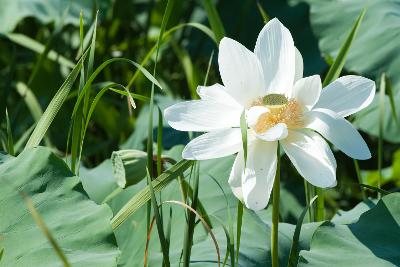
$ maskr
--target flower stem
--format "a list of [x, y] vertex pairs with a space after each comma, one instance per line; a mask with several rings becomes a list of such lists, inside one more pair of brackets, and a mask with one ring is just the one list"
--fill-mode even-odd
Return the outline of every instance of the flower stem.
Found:
[[315, 218], [316, 221], [321, 221], [325, 220], [325, 212], [324, 201], [324, 190], [321, 188], [316, 188], [316, 193], [318, 196], [317, 200], [317, 204]]
[[[362, 184], [363, 183], [362, 180], [360, 168], [357, 160], [355, 158], [354, 160], [354, 164], [357, 177], [359, 184]], [[360, 188], [363, 200], [366, 200], [366, 194], [364, 188], [360, 186]]]
[[[243, 204], [239, 199], [238, 203], [237, 212], [237, 230], [236, 249], [236, 256], [235, 254], [236, 265], [239, 266], [239, 260], [241, 236], [241, 230], [243, 218]], [[233, 257], [233, 255], [230, 256]]]
[[[304, 180], [304, 184], [306, 200], [306, 206], [308, 202], [309, 204], [311, 200], [315, 195], [315, 187], [311, 184], [308, 181]], [[309, 222], [314, 222], [316, 221], [315, 218], [316, 209], [314, 207], [310, 207], [309, 212], [308, 210], [309, 218]]]
[[[385, 73], [382, 73], [381, 78], [380, 86], [379, 103], [379, 129], [378, 150], [378, 177], [377, 186], [380, 190], [381, 189], [382, 177], [382, 165], [383, 149], [382, 151], [383, 143], [383, 137], [384, 133], [383, 129], [384, 127], [385, 105], [385, 96], [386, 82], [386, 78]], [[378, 199], [382, 198], [381, 197], [381, 193], [379, 191], [378, 193]]]
[[273, 189], [273, 202], [272, 219], [271, 242], [271, 251], [272, 267], [278, 267], [279, 265], [278, 250], [278, 233], [279, 215], [279, 211], [280, 189], [280, 150], [279, 145], [278, 143], [277, 156], [277, 166]]

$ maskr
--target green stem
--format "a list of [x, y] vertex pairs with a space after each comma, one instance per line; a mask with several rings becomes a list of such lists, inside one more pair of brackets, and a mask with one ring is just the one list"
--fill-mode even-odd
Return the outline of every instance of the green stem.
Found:
[[316, 188], [316, 194], [318, 195], [316, 209], [315, 220], [317, 221], [321, 221], [325, 220], [325, 215], [324, 198], [324, 190], [321, 188]]
[[[239, 199], [237, 209], [237, 230], [236, 249], [236, 265], [239, 266], [239, 256], [241, 237], [241, 231], [243, 216], [243, 204]], [[233, 258], [233, 255], [232, 256]]]
[[[314, 186], [307, 181], [305, 179], [304, 183], [305, 181], [306, 200], [307, 201], [306, 204], [306, 206], [316, 194], [316, 191]], [[310, 207], [309, 212], [309, 222], [315, 222], [316, 220], [316, 208], [314, 207]]]
[[[382, 165], [383, 149], [382, 151], [383, 143], [383, 128], [385, 108], [385, 97], [386, 81], [386, 77], [384, 72], [381, 76], [380, 86], [379, 105], [379, 129], [378, 150], [378, 188], [381, 189], [382, 177]], [[382, 198], [381, 197], [381, 193], [379, 191], [378, 193], [378, 199]]]
[[279, 265], [278, 250], [278, 233], [279, 215], [279, 211], [280, 189], [280, 149], [278, 144], [277, 155], [277, 167], [276, 174], [273, 187], [273, 202], [272, 219], [271, 242], [271, 251], [272, 267], [278, 267]]
[[[357, 177], [359, 184], [362, 184], [363, 183], [362, 180], [360, 168], [357, 160], [354, 159], [354, 164]], [[361, 185], [360, 188], [363, 200], [366, 200], [366, 197], [365, 190]]]
[[[303, 178], [304, 182], [304, 188], [306, 201], [306, 205], [308, 203], [310, 203], [310, 196], [308, 182], [304, 179]], [[312, 222], [312, 208], [311, 206], [308, 212], [309, 220], [309, 222]]]

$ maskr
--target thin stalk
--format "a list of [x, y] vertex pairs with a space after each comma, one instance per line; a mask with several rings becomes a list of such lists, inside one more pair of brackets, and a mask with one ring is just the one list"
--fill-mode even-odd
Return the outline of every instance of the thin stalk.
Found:
[[[188, 211], [188, 223], [186, 224], [184, 237], [183, 260], [183, 266], [185, 267], [189, 267], [190, 265], [190, 261], [191, 251], [193, 243], [193, 238], [195, 223], [196, 214], [193, 213]], [[192, 166], [193, 188], [193, 194], [191, 207], [193, 210], [197, 210], [198, 200], [199, 177], [199, 162], [194, 162], [196, 163]]]
[[321, 221], [325, 220], [325, 216], [324, 197], [324, 190], [321, 188], [315, 188], [316, 190], [316, 195], [318, 195], [316, 208], [315, 219], [317, 221]]
[[241, 237], [241, 231], [243, 216], [243, 203], [239, 200], [238, 199], [237, 214], [237, 230], [236, 249], [236, 265], [239, 266], [239, 256]]
[[273, 187], [273, 203], [272, 218], [271, 241], [271, 253], [272, 267], [278, 267], [279, 265], [278, 250], [278, 233], [279, 215], [279, 211], [280, 189], [280, 149], [278, 144], [277, 155], [277, 165], [276, 174]]
[[[308, 183], [304, 178], [304, 187], [305, 193], [306, 203], [309, 203], [310, 201], [310, 195]], [[312, 207], [311, 207], [308, 212], [309, 220], [309, 222], [312, 222]]]
[[[150, 98], [149, 113], [149, 120], [147, 144], [147, 167], [151, 176], [153, 173], [153, 122], [154, 100], [154, 90], [155, 84], [152, 82]], [[174, 0], [169, 0], [165, 9], [157, 42], [155, 61], [154, 66], [153, 73], [153, 77], [157, 76], [156, 75], [156, 71], [159, 53], [159, 50], [164, 32], [170, 16], [174, 5]], [[151, 206], [151, 202], [147, 202], [147, 214], [146, 218], [147, 226], [147, 232], [149, 232], [150, 228]], [[146, 238], [147, 240], [147, 235]]]
[[[385, 97], [386, 79], [385, 74], [384, 72], [381, 76], [380, 86], [379, 105], [379, 130], [378, 151], [378, 174], [379, 172], [378, 179], [378, 188], [381, 189], [382, 177], [382, 159], [383, 155], [382, 151], [383, 143], [383, 136], [384, 134], [383, 129], [384, 125], [385, 105]], [[378, 193], [378, 199], [382, 198], [381, 197], [381, 193], [379, 191]]]
[[[357, 177], [359, 184], [363, 184], [363, 181], [362, 180], [360, 168], [357, 160], [354, 159], [354, 164]], [[366, 199], [365, 189], [362, 187], [360, 187], [361, 192], [363, 200], [367, 200]]]
[[[305, 182], [306, 200], [308, 201], [306, 204], [310, 202], [312, 198], [314, 198], [316, 194], [316, 191], [314, 186], [307, 181], [305, 179], [304, 184]], [[316, 220], [316, 209], [315, 207], [311, 207], [309, 211], [309, 222], [315, 222]]]
[[[245, 110], [243, 110], [240, 120], [240, 124], [242, 139], [243, 150], [244, 164], [244, 170], [246, 170], [247, 158], [247, 152], [248, 148], [247, 131], [248, 128], [245, 116]], [[236, 259], [237, 265], [239, 265], [238, 261], [239, 259], [240, 243], [241, 231], [243, 215], [243, 205], [239, 200], [238, 204], [237, 219], [237, 242], [236, 255]]]

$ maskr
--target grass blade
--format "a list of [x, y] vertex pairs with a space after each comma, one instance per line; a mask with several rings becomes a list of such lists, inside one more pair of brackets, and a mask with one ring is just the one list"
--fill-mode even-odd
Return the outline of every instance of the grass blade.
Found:
[[[226, 228], [219, 219], [218, 217], [214, 216], [213, 217], [217, 219], [221, 224], [224, 228], [225, 233], [227, 237], [227, 252], [230, 256], [231, 262], [231, 266], [234, 267], [235, 265], [235, 250], [234, 239], [233, 226], [233, 222], [231, 214], [231, 207], [229, 203], [228, 198], [220, 183], [219, 183], [217, 179], [210, 175], [209, 175], [218, 186], [222, 193], [223, 193], [227, 207], [228, 223], [228, 231]], [[226, 257], [224, 261], [224, 266], [225, 266], [227, 259]]]
[[[31, 38], [23, 34], [17, 33], [6, 33], [5, 36], [11, 41], [36, 53], [41, 54], [45, 51], [46, 47], [42, 44]], [[74, 63], [68, 59], [62, 56], [58, 53], [53, 50], [49, 50], [47, 54], [47, 58], [62, 65], [71, 69], [75, 68], [75, 63]]]
[[157, 137], [157, 174], [158, 176], [161, 175], [162, 171], [162, 160], [162, 142], [163, 124], [163, 115], [161, 110], [159, 106], [158, 109], [158, 118]]
[[153, 210], [157, 227], [159, 237], [161, 245], [163, 256], [163, 266], [169, 267], [170, 266], [168, 245], [164, 235], [163, 222], [159, 212], [159, 208], [154, 191], [152, 184], [151, 177], [149, 172], [147, 168], [147, 177], [151, 199], [153, 206]]
[[[85, 137], [90, 120], [95, 109], [97, 105], [101, 98], [107, 90], [111, 90], [113, 88], [118, 88], [118, 87], [127, 89], [124, 86], [116, 83], [110, 83], [101, 89], [97, 95], [96, 95], [91, 104], [88, 112], [86, 116], [86, 120], [83, 128], [80, 146], [79, 151], [82, 151], [83, 146]], [[79, 163], [81, 156], [81, 154], [80, 153], [78, 160]]]
[[16, 142], [14, 148], [16, 153], [20, 152], [31, 134], [33, 132], [35, 125], [34, 123], [33, 125], [26, 130], [25, 131], [21, 136]]
[[[121, 225], [127, 218], [150, 200], [149, 186], [147, 186], [140, 191], [127, 202], [114, 217], [111, 222], [113, 230]], [[159, 192], [168, 185], [168, 184], [179, 176], [193, 164], [193, 161], [183, 160], [179, 162], [152, 181], [152, 185], [155, 192]]]
[[[21, 97], [22, 97], [32, 116], [35, 122], [38, 123], [40, 119], [43, 114], [43, 111], [41, 107], [39, 102], [34, 94], [27, 85], [22, 82], [18, 82], [17, 81], [16, 86], [17, 91]], [[51, 147], [52, 147], [52, 143], [51, 142], [49, 136], [45, 135], [44, 138], [44, 142], [46, 146]]]
[[202, 85], [206, 86], [208, 80], [209, 72], [211, 67], [212, 61], [214, 54], [214, 50], [212, 50], [208, 64], [206, 74], [204, 80], [204, 84]]
[[59, 111], [66, 98], [80, 71], [82, 62], [86, 56], [86, 52], [82, 57], [68, 76], [55, 95], [49, 104], [36, 126], [25, 147], [25, 148], [29, 148], [34, 147], [39, 145], [51, 124], [55, 117]]
[[146, 267], [148, 263], [148, 257], [149, 245], [151, 237], [151, 233], [154, 225], [155, 219], [154, 215], [153, 218], [150, 224], [149, 231], [147, 232], [147, 236], [145, 248], [144, 259], [144, 267]]
[[[212, 223], [209, 218], [209, 216], [206, 211], [200, 199], [198, 199], [197, 202], [197, 209], [198, 211], [203, 217], [206, 221], [208, 225], [212, 228], [213, 227]], [[185, 188], [184, 193], [185, 197], [182, 198], [185, 203], [187, 203], [186, 201], [186, 197], [189, 197], [193, 202], [193, 190], [189, 185], [187, 181], [182, 180], [182, 183]]]
[[344, 43], [343, 43], [335, 60], [331, 66], [325, 78], [323, 83], [323, 87], [327, 86], [327, 85], [333, 81], [338, 78], [343, 68], [351, 45], [355, 38], [364, 16], [366, 12], [366, 11], [365, 7], [361, 12], [348, 36], [347, 37]]
[[288, 261], [288, 267], [293, 267], [297, 266], [298, 259], [299, 253], [298, 245], [300, 236], [301, 229], [305, 216], [307, 212], [310, 208], [315, 200], [316, 200], [318, 196], [314, 196], [311, 200], [303, 210], [297, 222], [294, 233]]
[[89, 56], [88, 60], [87, 75], [85, 76], [89, 77], [92, 73], [93, 72], [94, 58], [96, 43], [97, 24], [98, 18], [98, 10], [96, 13], [94, 22], [93, 27], [93, 33], [91, 41]]
[[179, 201], [173, 200], [169, 200], [161, 203], [161, 205], [165, 204], [166, 203], [176, 204], [181, 206], [189, 210], [197, 216], [200, 220], [207, 231], [210, 235], [214, 243], [216, 249], [218, 260], [218, 266], [220, 266], [220, 252], [218, 243], [216, 238], [212, 230], [207, 223], [203, 217], [194, 209], [190, 206], [185, 203]]
[[218, 44], [225, 35], [225, 30], [220, 18], [220, 17], [214, 5], [211, 0], [205, 0], [203, 1], [202, 2], [204, 7], [212, 30], [214, 30], [213, 31]]
[[186, 79], [188, 87], [190, 91], [191, 97], [193, 99], [197, 99], [198, 97], [197, 92], [196, 90], [199, 83], [198, 78], [198, 73], [187, 50], [182, 47], [180, 47], [174, 42], [172, 42], [172, 46], [174, 51], [175, 51], [176, 55], [179, 60], [185, 74]]
[[[153, 172], [152, 164], [153, 158], [153, 121], [154, 99], [154, 83], [152, 83], [151, 91], [150, 104], [149, 115], [148, 140], [147, 144], [148, 162], [147, 166], [151, 175]], [[172, 12], [175, 0], [168, 0], [164, 13], [161, 25], [156, 48], [156, 54], [155, 63], [153, 71], [153, 75], [155, 78], [156, 71], [159, 52], [159, 48], [160, 48], [164, 32], [170, 16]], [[128, 87], [129, 89], [129, 84]]]
[[[176, 31], [184, 29], [188, 27], [191, 27], [199, 30], [205, 34], [217, 44], [217, 41], [214, 34], [211, 29], [204, 25], [197, 23], [184, 23], [173, 27], [166, 31], [165, 32], [162, 39], [163, 43], [166, 43], [169, 39], [167, 40], [168, 37], [172, 35]], [[158, 46], [157, 42], [149, 51], [141, 62], [142, 67], [146, 65], [146, 64], [157, 50], [157, 44]], [[129, 88], [133, 85], [134, 81], [136, 80], [140, 73], [141, 72], [137, 69], [126, 87]]]
[[17, 91], [19, 94], [24, 100], [32, 116], [36, 122], [38, 122], [43, 114], [43, 111], [41, 107], [39, 102], [34, 94], [26, 84], [22, 82], [18, 82], [17, 81], [16, 86]]
[[9, 155], [14, 156], [14, 145], [13, 138], [12, 134], [11, 125], [7, 108], [6, 109], [6, 119], [7, 137], [7, 151]]
[[387, 75], [386, 76], [386, 93], [388, 94], [390, 102], [392, 114], [393, 117], [397, 126], [399, 126], [399, 121], [397, 115], [396, 106], [395, 104], [391, 81]]
[[[154, 83], [152, 83], [150, 97], [149, 114], [148, 134], [147, 139], [147, 167], [151, 175], [153, 175], [153, 123], [154, 101]], [[164, 13], [157, 42], [155, 62], [153, 71], [153, 75], [155, 78], [159, 52], [159, 50], [164, 32], [170, 16], [172, 12], [175, 1], [173, 0], [168, 0]], [[147, 231], [149, 231], [150, 224], [150, 220], [151, 202], [147, 202]], [[128, 86], [129, 89], [129, 83]]]
[[257, 7], [259, 11], [261, 16], [262, 16], [263, 20], [264, 23], [266, 24], [270, 19], [270, 18], [263, 7], [259, 1], [260, 0], [257, 0]]
[[[87, 72], [85, 76], [85, 77], [89, 77], [92, 74], [93, 70], [94, 59], [96, 42], [97, 25], [97, 21], [98, 11], [97, 11], [93, 25], [93, 32], [91, 42], [89, 55], [87, 68]], [[90, 94], [90, 90], [85, 91], [85, 97], [83, 109], [84, 115], [87, 114], [89, 102]], [[83, 50], [83, 38], [81, 42], [82, 43], [81, 48], [82, 52]]]
[[379, 194], [386, 195], [390, 194], [391, 192], [384, 190], [380, 188], [365, 184], [360, 184], [359, 183], [360, 187], [365, 188], [378, 192]]
[[[82, 137], [82, 133], [85, 114], [85, 112], [82, 106], [79, 106], [78, 115], [73, 117], [72, 122], [72, 127], [71, 129], [72, 133], [71, 148], [71, 164], [70, 168], [73, 173], [79, 174], [79, 164], [78, 159], [80, 152], [80, 146]], [[80, 48], [83, 52], [84, 33], [83, 12], [81, 9], [80, 16], [79, 32], [80, 40]], [[81, 65], [79, 87], [78, 93], [80, 94], [84, 85], [86, 81], [84, 60], [83, 62], [82, 60]], [[86, 96], [85, 98], [84, 105], [86, 104]], [[69, 134], [68, 137], [69, 140]]]
[[150, 101], [150, 98], [147, 97], [142, 95], [129, 92], [125, 86], [125, 90], [119, 90], [115, 88], [110, 88], [110, 90], [124, 96], [130, 96], [133, 98], [131, 99], [136, 99], [141, 101], [148, 102]]
[[[193, 241], [193, 237], [195, 224], [195, 214], [193, 213], [189, 213], [188, 216], [188, 220], [185, 229], [184, 236], [183, 259], [183, 266], [185, 267], [189, 267], [190, 263], [190, 258]], [[198, 200], [199, 177], [199, 162], [195, 162], [192, 168], [191, 176], [193, 177], [193, 193], [191, 207], [193, 210], [197, 210]]]
[[127, 63], [132, 65], [138, 68], [139, 72], [142, 72], [148, 80], [155, 84], [155, 85], [161, 89], [162, 89], [161, 85], [159, 83], [152, 74], [150, 74], [147, 70], [137, 63], [131, 60], [124, 58], [114, 58], [107, 60], [100, 65], [93, 73], [88, 79], [85, 85], [82, 90], [81, 94], [79, 94], [78, 98], [75, 104], [72, 114], [74, 117], [77, 113], [78, 108], [83, 99], [84, 94], [90, 87], [94, 80], [102, 70], [112, 63], [121, 62]]

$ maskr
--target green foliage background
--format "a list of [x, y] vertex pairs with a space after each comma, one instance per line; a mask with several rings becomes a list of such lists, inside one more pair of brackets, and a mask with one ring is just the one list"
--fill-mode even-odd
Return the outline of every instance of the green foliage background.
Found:
[[[146, 150], [149, 122], [149, 100], [152, 82], [132, 66], [121, 62], [113, 63], [100, 72], [90, 88], [91, 101], [97, 92], [110, 82], [126, 85], [135, 77], [129, 91], [145, 97], [136, 100], [137, 109], [133, 109], [125, 96], [108, 91], [99, 101], [89, 123], [83, 146], [79, 173], [74, 174], [62, 160], [69, 159], [67, 144], [70, 127], [74, 123], [71, 116], [80, 89], [79, 80], [75, 82], [41, 144], [46, 147], [23, 150], [34, 126], [82, 54], [80, 47], [80, 12], [83, 11], [84, 47], [90, 47], [96, 13], [99, 9], [95, 44], [94, 69], [110, 58], [123, 57], [141, 63], [156, 44], [167, 1], [143, 0], [42, 1], [0, 0], [0, 136], [2, 153], [0, 159], [0, 266], [63, 266], [31, 217], [18, 191], [26, 192], [73, 266], [143, 266], [146, 237], [146, 206], [141, 207], [113, 232], [108, 222], [131, 198], [146, 186], [146, 180], [122, 190], [111, 200], [105, 198], [117, 190], [110, 160], [111, 152], [123, 149]], [[304, 76], [319, 74], [324, 77], [361, 10], [367, 7], [367, 12], [351, 48], [342, 74], [355, 73], [376, 80], [385, 72], [388, 78], [382, 118], [379, 112], [379, 93], [371, 106], [350, 120], [359, 128], [372, 152], [371, 160], [359, 162], [363, 183], [376, 187], [379, 179], [378, 160], [382, 162], [382, 188], [391, 193], [378, 201], [374, 190], [364, 191], [370, 199], [363, 199], [353, 160], [336, 151], [338, 186], [324, 193], [328, 222], [306, 222], [302, 227], [299, 242], [300, 266], [373, 266], [400, 266], [398, 251], [400, 222], [399, 195], [400, 179], [400, 130], [398, 105], [400, 96], [400, 0], [341, 1], [337, 0], [270, 0], [258, 2], [270, 18], [277, 17], [292, 33], [294, 40], [304, 59]], [[163, 39], [157, 64], [156, 77], [164, 90], [155, 90], [154, 104], [162, 110], [180, 100], [196, 98], [196, 86], [203, 84], [212, 54], [208, 84], [220, 82], [217, 60], [218, 46], [210, 29], [199, 28], [198, 24], [213, 28], [207, 9], [206, 0], [177, 1], [165, 31], [183, 23], [199, 23], [178, 29]], [[237, 203], [227, 183], [232, 157], [200, 163], [199, 199], [219, 243], [222, 260], [229, 249], [226, 221], [234, 225]], [[288, 262], [295, 225], [306, 203], [302, 179], [283, 155], [279, 260], [282, 266]], [[256, 0], [219, 0], [209, 2], [216, 7], [227, 36], [237, 40], [252, 50], [257, 36], [264, 23]], [[244, 210], [239, 266], [264, 266], [270, 264], [270, 230], [271, 212], [270, 208], [258, 213]], [[161, 209], [166, 232], [170, 224], [170, 258], [173, 266], [178, 266], [182, 251], [183, 231], [186, 224], [184, 208], [164, 203]], [[194, 233], [191, 261], [193, 266], [216, 266], [215, 248], [208, 232], [197, 223]], [[181, 160], [180, 150], [192, 138], [188, 134], [175, 131], [162, 121], [162, 153], [176, 161]], [[163, 262], [158, 236], [154, 228], [149, 245], [149, 266], [160, 266]], [[179, 185], [175, 180], [163, 189], [160, 200], [181, 200]], [[153, 143], [157, 142], [159, 117], [155, 108], [153, 124]], [[154, 52], [143, 66], [152, 74], [155, 58]], [[5, 154], [14, 154], [8, 149], [11, 131], [16, 158]], [[96, 224], [83, 231], [76, 223], [86, 224], [88, 220]], [[382, 159], [378, 158], [379, 138], [383, 140]], [[383, 136], [379, 137], [379, 122], [383, 123]], [[36, 239], [19, 247], [20, 241]], [[80, 216], [70, 215], [76, 207]], [[6, 106], [9, 114], [9, 125], [6, 118]], [[172, 167], [169, 162], [162, 167]], [[88, 213], [89, 219], [81, 218]], [[189, 177], [189, 170], [183, 174]]]

